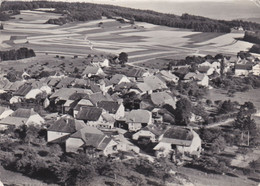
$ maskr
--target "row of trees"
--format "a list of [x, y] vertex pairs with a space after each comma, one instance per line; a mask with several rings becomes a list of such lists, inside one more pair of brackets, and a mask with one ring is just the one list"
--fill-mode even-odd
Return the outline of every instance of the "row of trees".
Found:
[[243, 40], [246, 41], [253, 43], [260, 44], [260, 31], [250, 32], [249, 31], [245, 32], [245, 34]]
[[[223, 32], [227, 33], [231, 31], [231, 28], [241, 26], [248, 30], [260, 30], [260, 24], [250, 22], [240, 21], [231, 21], [215, 20], [203, 17], [186, 14], [179, 16], [171, 14], [166, 14], [148, 10], [140, 10], [109, 5], [101, 5], [86, 3], [75, 3], [55, 2], [35, 1], [33, 2], [6, 2], [2, 3], [1, 10], [22, 10], [40, 8], [56, 8], [56, 11], [60, 13], [66, 13], [68, 18], [72, 20], [81, 21], [91, 20], [96, 19], [100, 19], [101, 16], [105, 16], [111, 18], [115, 16], [120, 16], [127, 19], [138, 21], [152, 23], [150, 24], [162, 25], [172, 27], [192, 29], [196, 31], [209, 32]], [[60, 19], [55, 21], [59, 23], [63, 23]], [[54, 20], [50, 21], [55, 23]]]
[[0, 61], [15, 60], [27, 58], [34, 57], [36, 56], [34, 51], [31, 49], [26, 48], [24, 47], [25, 48], [21, 48], [17, 50], [12, 49], [14, 50], [4, 51], [0, 51]]

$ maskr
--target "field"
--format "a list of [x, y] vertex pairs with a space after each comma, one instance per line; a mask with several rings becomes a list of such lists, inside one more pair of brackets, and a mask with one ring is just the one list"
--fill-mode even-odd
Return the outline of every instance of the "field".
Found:
[[[32, 11], [24, 10], [20, 15], [16, 15], [14, 19], [4, 23], [4, 30], [1, 31], [0, 38], [0, 50], [6, 50], [12, 48], [18, 48], [22, 46], [34, 49], [37, 56], [52, 55], [63, 55], [69, 57], [76, 55], [82, 58], [89, 54], [108, 53], [118, 54], [121, 52], [127, 52], [129, 55], [129, 61], [135, 63], [143, 63], [139, 66], [145, 66], [154, 68], [158, 68], [157, 60], [161, 61], [166, 58], [175, 59], [183, 58], [189, 55], [201, 55], [223, 53], [234, 55], [239, 51], [248, 49], [252, 45], [242, 41], [236, 41], [235, 38], [242, 37], [244, 33], [230, 33], [230, 34], [194, 32], [187, 29], [178, 29], [138, 22], [133, 25], [120, 23], [112, 19], [105, 19], [87, 22], [78, 22], [66, 24], [61, 26], [48, 24], [44, 24], [48, 19], [60, 17], [62, 15], [38, 11]], [[26, 36], [22, 39], [10, 40], [11, 36]], [[104, 23], [99, 25], [100, 22]]]

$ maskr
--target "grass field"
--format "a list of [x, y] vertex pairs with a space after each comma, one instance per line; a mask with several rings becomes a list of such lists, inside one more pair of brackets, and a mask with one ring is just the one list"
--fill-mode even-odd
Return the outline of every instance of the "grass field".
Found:
[[[61, 26], [48, 24], [44, 24], [48, 19], [61, 17], [61, 15], [52, 13], [48, 13], [40, 11], [32, 11], [26, 10], [15, 16], [17, 18], [4, 23], [4, 30], [1, 31], [0, 38], [0, 49], [18, 48], [22, 46], [34, 49], [37, 55], [43, 55], [47, 53], [50, 55], [63, 54], [71, 57], [76, 54], [84, 57], [91, 53], [111, 53], [118, 54], [121, 52], [125, 52], [129, 53], [129, 58], [130, 62], [142, 63], [154, 61], [157, 58], [163, 58], [171, 56], [173, 58], [179, 58], [186, 55], [203, 54], [209, 53], [214, 55], [221, 52], [225, 53], [236, 54], [238, 51], [248, 49], [251, 45], [242, 41], [237, 41], [234, 39], [243, 35], [232, 33], [228, 34], [191, 32], [191, 30], [185, 29], [172, 28], [145, 23], [137, 22], [133, 27], [129, 24], [122, 24], [112, 19], [103, 18], [102, 20], [98, 20], [87, 22], [79, 22], [69, 23]], [[28, 43], [21, 43], [21, 41], [17, 41], [9, 42], [10, 36], [21, 36], [19, 35], [27, 36]], [[99, 26], [100, 21], [104, 24]], [[92, 45], [93, 50], [90, 49]]]

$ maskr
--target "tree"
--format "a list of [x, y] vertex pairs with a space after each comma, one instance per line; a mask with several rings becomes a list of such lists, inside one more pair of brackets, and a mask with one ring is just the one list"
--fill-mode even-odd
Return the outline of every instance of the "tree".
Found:
[[120, 62], [120, 64], [125, 64], [128, 60], [128, 54], [124, 52], [122, 52], [119, 54], [119, 58], [118, 58]]
[[255, 134], [256, 130], [256, 124], [254, 120], [254, 119], [251, 118], [251, 114], [247, 114], [244, 109], [240, 109], [240, 111], [238, 113], [234, 123], [234, 127], [240, 130], [241, 132], [241, 140], [243, 141], [244, 137], [244, 133], [247, 132], [248, 137], [247, 140], [247, 144], [249, 147], [250, 143], [250, 135], [253, 134], [251, 135]]
[[186, 125], [189, 123], [191, 115], [192, 106], [190, 101], [186, 98], [181, 98], [181, 99], [177, 101], [176, 106], [175, 112], [174, 116], [175, 114], [175, 119], [177, 124]]
[[227, 114], [227, 113], [235, 111], [235, 107], [234, 103], [229, 100], [228, 101], [224, 101], [219, 108], [218, 113], [221, 114]]

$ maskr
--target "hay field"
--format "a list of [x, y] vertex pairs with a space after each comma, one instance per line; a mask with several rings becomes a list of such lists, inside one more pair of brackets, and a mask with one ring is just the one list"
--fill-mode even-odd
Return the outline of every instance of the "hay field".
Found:
[[[170, 28], [165, 26], [161, 26], [138, 22], [133, 25], [120, 23], [112, 19], [102, 18], [102, 20], [98, 20], [87, 22], [77, 22], [66, 24], [61, 26], [48, 24], [44, 24], [48, 19], [61, 17], [61, 15], [48, 12], [24, 10], [20, 15], [16, 15], [14, 19], [4, 23], [4, 30], [1, 31], [0, 38], [0, 49], [17, 48], [22, 46], [34, 49], [37, 55], [44, 55], [47, 53], [54, 56], [60, 54], [71, 56], [77, 55], [82, 58], [90, 54], [109, 53], [118, 54], [121, 52], [125, 52], [129, 53], [129, 61], [136, 63], [144, 63], [167, 57], [178, 58], [196, 54], [207, 54], [209, 53], [213, 55], [221, 52], [226, 53], [235, 54], [241, 50], [245, 50], [252, 45], [242, 41], [237, 41], [233, 38], [242, 37], [242, 35], [233, 33], [227, 34], [194, 32], [190, 30], [186, 29]], [[10, 41], [10, 36], [26, 36], [27, 38], [24, 43], [20, 41]], [[99, 25], [100, 22], [104, 23]]]

